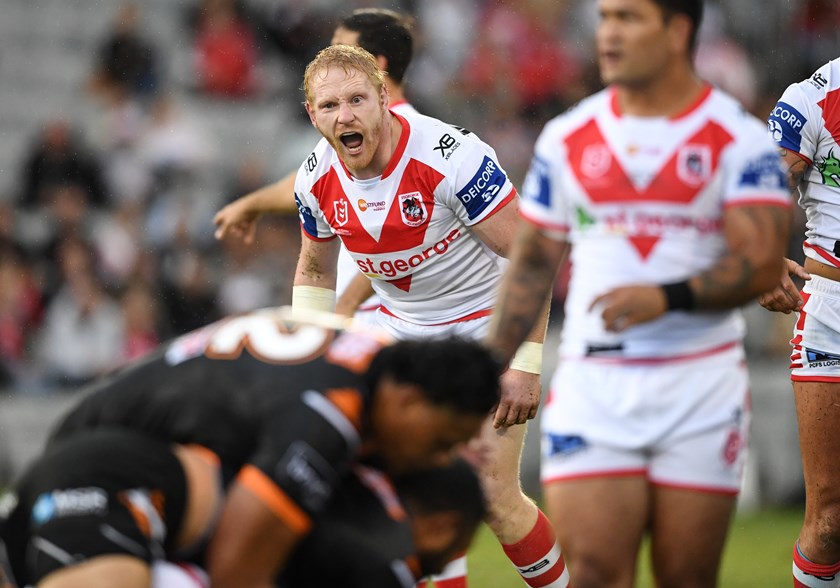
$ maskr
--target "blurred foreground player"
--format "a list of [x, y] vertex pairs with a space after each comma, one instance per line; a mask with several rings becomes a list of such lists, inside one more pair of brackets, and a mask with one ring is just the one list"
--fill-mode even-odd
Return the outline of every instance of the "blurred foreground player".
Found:
[[105, 429], [85, 433], [55, 446], [34, 462], [4, 498], [0, 510], [0, 545], [5, 544], [7, 571], [13, 586], [48, 588], [92, 588], [114, 586], [125, 588], [149, 588], [152, 584], [152, 564], [158, 559], [183, 557], [199, 546], [212, 527], [218, 512], [220, 495], [216, 490], [217, 468], [208, 451], [202, 448], [173, 445], [132, 431]]
[[209, 547], [208, 569], [215, 586], [267, 586], [283, 567], [294, 545], [308, 532], [353, 463], [362, 458], [380, 464], [390, 475], [449, 462], [451, 448], [474, 437], [488, 411], [498, 400], [498, 368], [488, 353], [476, 344], [453, 339], [433, 342], [404, 342], [388, 345], [366, 333], [325, 327], [290, 319], [287, 309], [270, 309], [229, 318], [164, 344], [156, 354], [96, 384], [90, 394], [60, 423], [53, 436], [53, 443], [97, 427], [121, 427], [141, 431], [166, 441], [201, 445], [217, 455], [225, 481], [233, 478], [216, 533]]
[[398, 476], [392, 484], [383, 474], [364, 466], [356, 466], [350, 480], [343, 485], [323, 516], [318, 519], [312, 533], [300, 543], [279, 583], [281, 588], [363, 588], [369, 586], [380, 588], [412, 588], [420, 577], [437, 573], [457, 554], [467, 549], [485, 513], [485, 502], [478, 478], [471, 465], [460, 459], [448, 465]]

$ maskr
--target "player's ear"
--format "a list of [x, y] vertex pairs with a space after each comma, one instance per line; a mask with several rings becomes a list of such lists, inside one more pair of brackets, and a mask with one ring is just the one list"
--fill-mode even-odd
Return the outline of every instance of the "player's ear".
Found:
[[378, 68], [387, 74], [388, 69], [388, 63], [387, 58], [383, 55], [376, 55], [375, 57]]
[[317, 128], [314, 112], [310, 105], [308, 101], [307, 100], [304, 104], [307, 113], [313, 126]]
[[690, 48], [692, 28], [692, 23], [688, 16], [683, 14], [678, 13], [670, 16], [667, 23], [668, 41], [671, 48], [674, 53], [681, 53], [690, 54]]
[[453, 548], [458, 536], [458, 531], [461, 524], [461, 516], [458, 511], [444, 511], [412, 515], [412, 523], [417, 550], [429, 554], [433, 553], [441, 554]]

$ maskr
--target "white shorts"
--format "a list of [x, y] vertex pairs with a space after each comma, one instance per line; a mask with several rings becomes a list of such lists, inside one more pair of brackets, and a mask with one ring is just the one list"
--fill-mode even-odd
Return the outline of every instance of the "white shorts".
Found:
[[840, 381], [840, 283], [813, 274], [811, 279], [805, 283], [802, 293], [805, 302], [793, 330], [791, 361], [791, 379], [795, 381], [812, 381], [835, 382]]
[[489, 327], [490, 315], [474, 319], [437, 325], [421, 325], [400, 319], [379, 309], [375, 315], [376, 325], [383, 329], [397, 340], [416, 339], [440, 339], [455, 336], [470, 340], [481, 340], [486, 334]]
[[653, 484], [735, 495], [739, 492], [749, 432], [750, 409], [748, 375], [742, 346], [739, 344], [707, 356], [651, 363], [612, 363], [588, 360], [564, 360], [552, 379], [549, 399], [541, 414], [542, 454], [541, 477], [544, 484], [573, 479], [627, 475], [644, 476]]

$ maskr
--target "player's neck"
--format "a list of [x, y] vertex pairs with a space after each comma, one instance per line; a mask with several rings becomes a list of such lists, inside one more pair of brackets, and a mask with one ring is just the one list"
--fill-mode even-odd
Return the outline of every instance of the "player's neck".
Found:
[[693, 70], [688, 67], [678, 67], [665, 74], [639, 85], [615, 85], [620, 113], [624, 115], [644, 117], [672, 117], [684, 112], [696, 103], [706, 88], [706, 84], [694, 74]]
[[358, 170], [350, 169], [352, 175], [359, 180], [363, 180], [375, 178], [383, 174], [396, 150], [402, 133], [402, 125], [397, 117], [389, 112], [386, 112], [385, 118], [378, 148], [371, 162], [366, 168]]
[[385, 77], [385, 82], [388, 92], [391, 105], [394, 105], [407, 102], [403, 89], [403, 86], [394, 82], [389, 78]]

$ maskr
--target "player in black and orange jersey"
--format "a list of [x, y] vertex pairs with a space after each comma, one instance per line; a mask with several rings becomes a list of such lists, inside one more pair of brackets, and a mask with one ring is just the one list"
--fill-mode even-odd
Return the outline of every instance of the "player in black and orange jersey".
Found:
[[220, 519], [209, 548], [209, 571], [215, 582], [254, 586], [269, 585], [296, 543], [311, 530], [313, 518], [321, 512], [353, 463], [361, 459], [374, 461], [393, 474], [448, 461], [451, 448], [473, 436], [498, 398], [498, 366], [478, 344], [455, 340], [386, 344], [367, 334], [291, 320], [282, 310], [271, 309], [226, 319], [168, 343], [149, 358], [97, 383], [87, 397], [63, 420], [52, 436], [51, 445], [97, 427], [126, 427], [170, 442], [201, 445], [218, 455], [224, 475], [231, 483]]
[[448, 465], [398, 476], [392, 484], [387, 477], [373, 469], [365, 467], [354, 468], [354, 475], [343, 486], [309, 536], [305, 538], [289, 561], [288, 568], [278, 581], [280, 588], [318, 588], [343, 587], [413, 588], [419, 578], [439, 572], [455, 555], [466, 551], [486, 511], [485, 500], [478, 477], [472, 466], [460, 459]]

